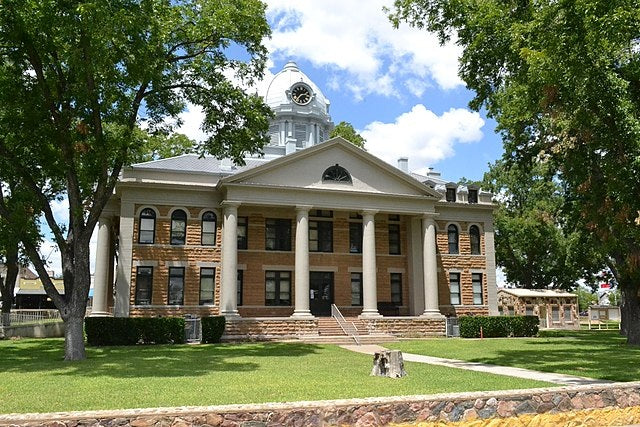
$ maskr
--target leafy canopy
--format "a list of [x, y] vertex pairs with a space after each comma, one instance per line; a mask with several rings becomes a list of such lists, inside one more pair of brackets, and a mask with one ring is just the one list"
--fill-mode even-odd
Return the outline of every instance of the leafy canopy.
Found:
[[350, 142], [354, 145], [360, 148], [364, 148], [366, 140], [358, 133], [356, 131], [350, 123], [342, 121], [330, 132], [330, 137], [332, 138], [340, 136]]

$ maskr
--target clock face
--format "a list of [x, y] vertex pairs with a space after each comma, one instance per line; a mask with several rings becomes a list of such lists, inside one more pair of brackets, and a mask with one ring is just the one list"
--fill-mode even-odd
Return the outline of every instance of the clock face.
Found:
[[299, 105], [307, 105], [311, 100], [312, 96], [310, 91], [308, 87], [304, 85], [297, 85], [292, 88], [291, 93], [291, 97], [294, 102]]

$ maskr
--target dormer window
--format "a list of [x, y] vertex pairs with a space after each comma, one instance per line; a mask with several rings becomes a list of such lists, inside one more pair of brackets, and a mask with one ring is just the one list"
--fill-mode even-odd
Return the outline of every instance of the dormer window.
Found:
[[322, 177], [322, 182], [330, 181], [344, 183], [352, 183], [352, 179], [349, 173], [346, 169], [336, 164], [328, 168], [323, 172]]
[[469, 188], [468, 198], [468, 202], [471, 203], [478, 203], [478, 189], [473, 189]]
[[446, 201], [449, 202], [455, 202], [456, 200], [456, 188], [452, 187], [446, 189]]

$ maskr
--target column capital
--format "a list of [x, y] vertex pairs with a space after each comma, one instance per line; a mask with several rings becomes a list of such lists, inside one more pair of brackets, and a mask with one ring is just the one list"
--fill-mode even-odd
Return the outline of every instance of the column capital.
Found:
[[111, 224], [113, 220], [111, 216], [103, 215], [101, 215], [98, 220], [99, 224]]
[[428, 219], [434, 220], [440, 215], [439, 213], [431, 212], [426, 212], [422, 214], [422, 219]]
[[225, 200], [220, 203], [220, 205], [224, 208], [238, 208], [241, 204], [241, 202], [237, 201], [233, 201]]
[[296, 212], [308, 212], [314, 207], [311, 205], [296, 205], [295, 208]]
[[380, 212], [378, 211], [380, 210], [370, 209], [365, 209], [360, 211], [363, 216], [366, 215], [375, 215]]

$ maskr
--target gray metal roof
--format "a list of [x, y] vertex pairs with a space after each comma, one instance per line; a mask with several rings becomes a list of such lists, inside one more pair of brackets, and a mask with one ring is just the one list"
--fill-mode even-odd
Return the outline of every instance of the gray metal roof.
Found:
[[226, 160], [227, 165], [223, 165], [224, 161], [211, 156], [200, 157], [198, 154], [186, 154], [175, 157], [151, 161], [132, 165], [132, 169], [152, 170], [175, 171], [203, 173], [209, 173], [219, 175], [232, 175], [266, 163], [271, 159], [245, 158], [245, 166], [238, 166], [231, 164]]

